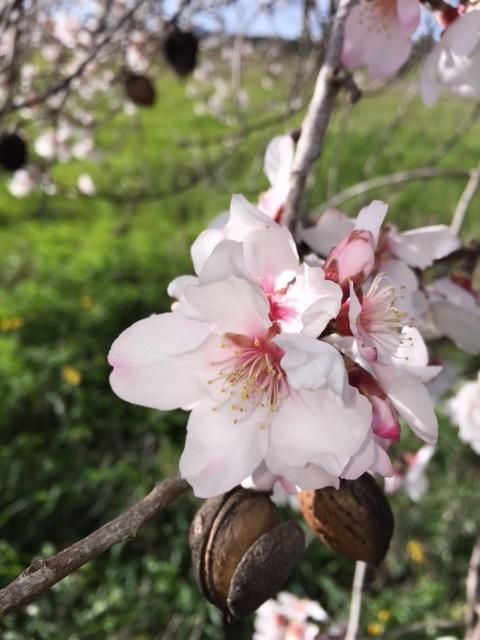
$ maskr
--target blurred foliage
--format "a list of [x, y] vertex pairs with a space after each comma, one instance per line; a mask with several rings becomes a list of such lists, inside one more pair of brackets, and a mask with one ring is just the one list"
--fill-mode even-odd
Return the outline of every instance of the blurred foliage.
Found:
[[[130, 405], [117, 399], [109, 388], [106, 356], [114, 337], [136, 320], [169, 307], [165, 287], [174, 276], [190, 272], [189, 247], [196, 234], [218, 213], [228, 208], [230, 193], [240, 191], [254, 199], [268, 185], [261, 169], [264, 149], [269, 137], [299, 125], [301, 116], [259, 131], [234, 146], [211, 141], [234, 132], [207, 115], [195, 116], [182, 84], [167, 73], [158, 83], [158, 104], [130, 120], [120, 113], [97, 133], [98, 152], [95, 163], [70, 163], [56, 167], [59, 195], [48, 197], [38, 192], [17, 201], [0, 184], [0, 583], [5, 584], [34, 558], [52, 553], [90, 532], [147, 492], [157, 480], [175, 472], [185, 433], [186, 415], [180, 412], [162, 413]], [[215, 640], [224, 637], [219, 614], [200, 599], [191, 577], [186, 535], [198, 501], [185, 495], [130, 543], [116, 547], [65, 580], [24, 611], [1, 621], [2, 640], [203, 638]], [[397, 530], [385, 565], [369, 577], [363, 620], [365, 634], [436, 619], [461, 622], [465, 573], [473, 542], [480, 529], [479, 459], [458, 440], [456, 430], [443, 418], [439, 448], [429, 470], [430, 490], [421, 504], [412, 504], [404, 494], [392, 498]], [[467, 115], [471, 105], [446, 102], [430, 111], [415, 100], [394, 137], [378, 146], [383, 130], [394, 116], [410, 79], [405, 79], [380, 95], [360, 101], [347, 120], [335, 116], [326, 150], [311, 185], [310, 202], [314, 206], [327, 198], [327, 183], [341, 189], [364, 178], [363, 165], [372, 150], [377, 155], [375, 175], [427, 164], [432, 152]], [[319, 600], [333, 618], [346, 619], [353, 565], [313, 541], [287, 589]], [[448, 221], [464, 185], [460, 180], [442, 179], [366, 195], [366, 200], [380, 195], [392, 203], [389, 220], [402, 227]], [[442, 166], [474, 167], [478, 162], [479, 124], [440, 161]], [[84, 170], [91, 173], [99, 189], [95, 198], [77, 196], [73, 185]], [[474, 237], [480, 230], [478, 195], [465, 226], [465, 237]], [[402, 633], [405, 640], [437, 637], [434, 628]], [[407, 434], [400, 448], [414, 451], [420, 444]], [[250, 620], [233, 637], [251, 637]], [[354, 213], [360, 202], [350, 202], [345, 210]], [[247, 116], [254, 123], [257, 114], [252, 108]]]

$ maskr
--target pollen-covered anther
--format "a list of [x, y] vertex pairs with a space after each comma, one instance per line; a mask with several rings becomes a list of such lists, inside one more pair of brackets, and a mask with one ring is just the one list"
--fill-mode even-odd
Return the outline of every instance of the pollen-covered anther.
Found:
[[280, 333], [278, 328], [274, 323], [264, 336], [251, 338], [235, 334], [227, 334], [224, 339], [234, 347], [226, 358], [210, 364], [216, 369], [217, 376], [208, 381], [209, 384], [219, 383], [221, 393], [227, 395], [227, 400], [219, 404], [216, 408], [221, 409], [228, 401], [230, 410], [239, 414], [234, 420], [234, 425], [247, 416], [258, 407], [267, 409], [270, 418], [278, 409], [284, 396], [283, 390], [286, 385], [286, 376], [279, 364], [284, 352], [271, 339]]
[[363, 329], [370, 337], [377, 344], [393, 354], [404, 340], [411, 340], [402, 336], [402, 329], [406, 325], [408, 314], [397, 309], [397, 291], [395, 287], [384, 285], [384, 275], [380, 274], [374, 278], [367, 294], [363, 297], [360, 315], [360, 322]]

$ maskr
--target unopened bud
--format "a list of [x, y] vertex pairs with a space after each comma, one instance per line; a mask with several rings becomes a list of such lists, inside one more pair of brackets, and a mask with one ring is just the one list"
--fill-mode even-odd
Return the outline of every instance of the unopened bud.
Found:
[[375, 265], [375, 246], [373, 237], [370, 231], [361, 229], [353, 231], [331, 250], [326, 259], [324, 267], [325, 275], [326, 279], [339, 283], [344, 289], [348, 289], [350, 280], [356, 285], [362, 284], [372, 272]]

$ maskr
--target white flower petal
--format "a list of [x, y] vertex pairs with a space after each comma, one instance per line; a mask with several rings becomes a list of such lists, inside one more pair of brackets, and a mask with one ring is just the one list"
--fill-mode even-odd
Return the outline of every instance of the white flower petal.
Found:
[[344, 393], [346, 382], [346, 371], [343, 359], [338, 351], [328, 343], [314, 339], [309, 336], [294, 334], [281, 334], [274, 339], [275, 343], [283, 349], [285, 353], [281, 361], [282, 369], [286, 372], [289, 386], [293, 389], [316, 389], [327, 387], [340, 396]]
[[367, 206], [361, 209], [355, 221], [354, 226], [355, 230], [368, 230], [372, 235], [374, 240], [374, 244], [377, 245], [380, 231], [382, 225], [388, 209], [388, 205], [380, 200], [375, 200]]
[[184, 296], [186, 300], [201, 316], [204, 320], [212, 325], [214, 331], [220, 334], [233, 333], [251, 337], [263, 334], [265, 330], [270, 324], [268, 317], [268, 302], [258, 286], [246, 280], [232, 276], [225, 280], [200, 286], [191, 286], [184, 289]]
[[401, 416], [418, 436], [429, 444], [435, 444], [437, 439], [438, 425], [429, 394], [425, 386], [414, 377], [405, 371], [381, 365], [374, 365], [375, 374], [386, 393]]
[[293, 391], [283, 400], [280, 411], [273, 416], [271, 431], [271, 444], [274, 454], [288, 465], [302, 467], [312, 462], [328, 473], [336, 476], [340, 475], [349, 459], [353, 455], [360, 449], [370, 428], [372, 412], [370, 402], [351, 387], [351, 397], [348, 406], [339, 396], [327, 389]]
[[314, 226], [305, 228], [301, 230], [301, 238], [307, 245], [321, 256], [327, 256], [331, 249], [335, 246], [354, 229], [354, 221], [337, 209], [327, 209], [320, 217]]
[[209, 355], [208, 327], [204, 324], [175, 313], [168, 313], [149, 317], [136, 323], [124, 331], [113, 343], [108, 358], [110, 363], [114, 368], [110, 377], [110, 383], [114, 391], [119, 397], [132, 403], [164, 410], [168, 410], [189, 405], [199, 400], [206, 395], [205, 389], [200, 380], [209, 365]]
[[191, 485], [197, 497], [206, 498], [215, 496], [230, 490], [251, 475], [263, 459], [268, 435], [267, 430], [258, 428], [258, 416], [253, 413], [250, 417], [235, 424], [232, 412], [228, 406], [219, 409], [213, 401], [204, 401], [194, 408], [189, 419], [185, 448], [180, 460], [180, 473]]
[[423, 269], [427, 268], [436, 260], [448, 255], [460, 247], [460, 242], [457, 236], [451, 232], [449, 228], [445, 225], [435, 225], [407, 231], [400, 234], [392, 231], [389, 233], [388, 242], [391, 253], [411, 266]]

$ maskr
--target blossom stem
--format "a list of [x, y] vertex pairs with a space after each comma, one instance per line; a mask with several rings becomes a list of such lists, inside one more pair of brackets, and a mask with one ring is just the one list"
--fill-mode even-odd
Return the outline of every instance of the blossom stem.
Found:
[[282, 218], [283, 224], [291, 229], [299, 215], [308, 175], [314, 164], [321, 154], [326, 133], [335, 102], [335, 98], [342, 84], [338, 74], [344, 38], [345, 23], [349, 11], [359, 0], [340, 0], [334, 16], [332, 28], [327, 47], [325, 59], [317, 78], [314, 92], [302, 124], [300, 137], [296, 149], [290, 181], [290, 188]]
[[141, 527], [188, 489], [188, 483], [177, 475], [159, 482], [150, 493], [125, 512], [77, 542], [48, 558], [36, 560], [0, 592], [0, 617], [24, 606], [43, 593], [55, 584], [101, 554], [115, 544], [129, 540], [136, 536]]
[[363, 587], [367, 564], [362, 561], [356, 561], [354, 576], [352, 587], [349, 620], [346, 634], [344, 640], [356, 640], [360, 621]]
[[475, 169], [471, 170], [469, 179], [465, 188], [458, 202], [454, 212], [450, 226], [450, 230], [455, 234], [458, 235], [462, 226], [468, 209], [480, 185], [480, 165]]

